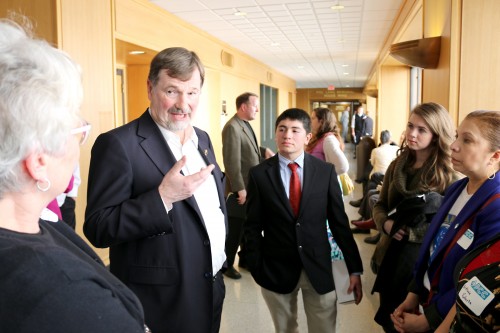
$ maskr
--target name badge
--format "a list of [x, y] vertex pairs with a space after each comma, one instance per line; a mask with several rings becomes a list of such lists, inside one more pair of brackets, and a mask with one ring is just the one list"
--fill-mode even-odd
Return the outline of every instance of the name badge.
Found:
[[457, 243], [464, 249], [468, 249], [470, 245], [471, 245], [474, 238], [474, 234], [469, 228], [460, 238]]
[[495, 295], [475, 276], [467, 282], [461, 289], [458, 296], [461, 300], [476, 316], [480, 316], [484, 309], [495, 299]]

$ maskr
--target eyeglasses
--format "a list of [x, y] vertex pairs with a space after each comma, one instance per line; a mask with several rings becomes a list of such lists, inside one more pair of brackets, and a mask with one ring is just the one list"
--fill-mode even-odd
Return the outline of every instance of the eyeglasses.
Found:
[[80, 127], [73, 129], [69, 133], [73, 135], [80, 134], [81, 132], [80, 145], [84, 145], [84, 144], [87, 140], [89, 136], [91, 128], [91, 125], [84, 121], [84, 125]]

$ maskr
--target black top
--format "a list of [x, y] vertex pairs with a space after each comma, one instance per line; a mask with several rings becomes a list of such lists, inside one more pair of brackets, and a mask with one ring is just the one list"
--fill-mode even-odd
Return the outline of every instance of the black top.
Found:
[[9, 332], [144, 332], [144, 317], [141, 304], [134, 294], [107, 270], [95, 252], [71, 229], [62, 222], [54, 223], [40, 220], [40, 234], [20, 233], [0, 228], [0, 331]]

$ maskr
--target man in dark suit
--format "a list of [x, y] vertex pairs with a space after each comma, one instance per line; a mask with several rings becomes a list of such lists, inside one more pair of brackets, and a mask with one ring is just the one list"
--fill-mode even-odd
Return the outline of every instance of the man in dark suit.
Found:
[[373, 137], [373, 129], [374, 123], [373, 125], [373, 120], [369, 115], [369, 111], [367, 110], [365, 114], [365, 116], [362, 127], [362, 136], [368, 136]]
[[[350, 283], [348, 293], [355, 292], [355, 303], [361, 302], [362, 292], [360, 275], [363, 269], [357, 246], [350, 230], [334, 165], [322, 161], [304, 152], [304, 147], [311, 138], [311, 123], [309, 115], [302, 109], [290, 109], [283, 112], [275, 122], [276, 142], [279, 153], [250, 170], [248, 188], [247, 218], [245, 228], [245, 235], [247, 239], [247, 261], [254, 279], [262, 288], [262, 293], [270, 311], [277, 332], [296, 332], [298, 328], [297, 317], [297, 293], [301, 289], [308, 321], [308, 331], [317, 333], [326, 332], [335, 332], [336, 310], [336, 297], [332, 271], [330, 248], [325, 226], [327, 219], [333, 235], [344, 255], [350, 276]], [[299, 180], [289, 179], [293, 173], [288, 164], [295, 164]], [[297, 193], [294, 186], [300, 186], [301, 194]], [[295, 202], [298, 194], [300, 203]]]
[[236, 98], [236, 113], [225, 125], [222, 132], [223, 156], [224, 169], [226, 176], [226, 189], [229, 231], [226, 242], [227, 268], [223, 275], [233, 279], [239, 279], [242, 275], [233, 267], [238, 246], [242, 246], [239, 255], [239, 265], [245, 268], [245, 245], [242, 240], [243, 226], [245, 219], [246, 198], [247, 194], [246, 189], [248, 181], [248, 172], [250, 168], [260, 163], [261, 155], [255, 134], [249, 122], [255, 119], [259, 108], [259, 99], [257, 94], [247, 92], [240, 95]]
[[227, 225], [222, 172], [216, 162], [211, 142], [207, 133], [191, 125], [191, 118], [195, 115], [204, 78], [204, 67], [196, 54], [183, 48], [169, 48], [162, 51], [152, 59], [147, 84], [150, 106], [142, 116], [128, 124], [100, 135], [93, 146], [89, 173], [88, 198], [84, 227], [85, 236], [97, 247], [110, 247], [110, 270], [135, 292], [143, 304], [147, 324], [153, 332], [219, 332], [225, 288], [221, 272], [225, 259], [224, 247]]

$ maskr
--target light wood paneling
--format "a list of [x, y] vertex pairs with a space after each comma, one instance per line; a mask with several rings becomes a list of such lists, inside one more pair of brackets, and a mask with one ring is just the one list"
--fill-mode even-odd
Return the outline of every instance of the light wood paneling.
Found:
[[139, 117], [146, 109], [149, 105], [149, 101], [147, 91], [147, 79], [149, 71], [149, 65], [133, 65], [131, 66], [127, 66], [127, 80], [128, 120], [129, 122]]
[[451, 22], [452, 18], [451, 13], [451, 0], [425, 0], [424, 5], [424, 37], [434, 37], [441, 36], [441, 47], [439, 63], [437, 69], [424, 69], [423, 73], [422, 94], [422, 102], [436, 102], [448, 109], [450, 104], [450, 70]]
[[463, 119], [468, 113], [478, 109], [500, 110], [500, 100], [497, 95], [500, 90], [500, 50], [499, 46], [500, 36], [500, 1], [496, 0], [463, 0], [462, 15], [462, 41], [461, 50], [459, 120]]
[[397, 67], [395, 66], [385, 66], [380, 69], [379, 84], [378, 107], [379, 111], [375, 120], [377, 124], [378, 130], [389, 130], [394, 138], [399, 138], [400, 133], [405, 129], [409, 113], [409, 79], [410, 71], [408, 67], [404, 66]]
[[56, 0], [2, 0], [0, 3], [0, 17], [7, 17], [10, 11], [12, 12], [23, 15], [32, 21], [34, 34], [39, 38], [47, 40], [50, 43], [55, 46], [57, 45], [57, 29]]
[[[113, 43], [111, 19], [111, 1], [93, 0], [80, 1], [66, 0], [60, 0], [61, 10], [59, 20], [63, 33], [61, 37], [61, 48], [70, 54], [75, 61], [81, 65], [83, 75], [84, 99], [81, 111], [83, 117], [92, 124], [91, 136], [86, 145], [82, 147], [80, 161], [82, 181], [78, 194], [76, 209], [77, 231], [84, 239], [82, 228], [86, 203], [86, 198], [91, 146], [99, 133], [114, 128], [114, 86]], [[102, 249], [97, 252], [107, 262], [108, 249]]]

